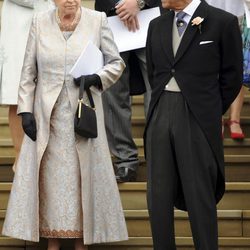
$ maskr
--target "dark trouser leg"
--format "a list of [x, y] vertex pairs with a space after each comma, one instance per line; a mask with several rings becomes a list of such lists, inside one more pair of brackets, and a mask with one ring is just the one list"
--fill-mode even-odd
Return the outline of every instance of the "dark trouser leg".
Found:
[[149, 83], [147, 71], [146, 58], [146, 53], [145, 49], [138, 49], [136, 52], [136, 54], [139, 60], [141, 72], [142, 72], [143, 77], [146, 89], [146, 91], [144, 95], [144, 111], [146, 117], [147, 115], [147, 114], [151, 97], [151, 88]]
[[[114, 163], [117, 168], [124, 167], [128, 167], [135, 171], [139, 163], [137, 149], [132, 137], [131, 124], [131, 105], [129, 91], [129, 71], [127, 66], [118, 82], [111, 87], [106, 91], [102, 95], [104, 111], [106, 131], [110, 150], [115, 157], [116, 158]], [[124, 52], [122, 56], [126, 64], [127, 63], [129, 52]]]
[[190, 220], [193, 237], [196, 250], [214, 250], [218, 249], [218, 240], [217, 219], [215, 195], [217, 176], [217, 165], [213, 154], [206, 138], [203, 132], [188, 107], [182, 96], [180, 96], [173, 127], [174, 141], [177, 163], [185, 199]]
[[[183, 98], [181, 93], [169, 93], [167, 92], [162, 94], [158, 105], [156, 108], [147, 133], [147, 156], [149, 172], [148, 191], [148, 202], [150, 213], [154, 246], [154, 250], [170, 250], [175, 249], [173, 242], [173, 215], [169, 212], [172, 204], [176, 197], [176, 193], [179, 188], [183, 190], [188, 211], [190, 218], [194, 241], [196, 250], [214, 250], [218, 249], [218, 241], [217, 222], [215, 198], [215, 187], [217, 175], [217, 166], [210, 148], [204, 135], [193, 116], [191, 114]], [[166, 234], [167, 228], [172, 228], [168, 235]]]
[[[176, 171], [176, 165], [172, 148], [169, 129], [172, 111], [168, 109], [168, 105], [163, 98], [161, 98], [155, 111], [147, 132], [147, 156], [148, 178], [148, 205], [154, 246], [154, 250], [175, 250], [174, 225], [174, 202], [178, 183], [178, 175]], [[168, 110], [169, 112], [164, 112]]]

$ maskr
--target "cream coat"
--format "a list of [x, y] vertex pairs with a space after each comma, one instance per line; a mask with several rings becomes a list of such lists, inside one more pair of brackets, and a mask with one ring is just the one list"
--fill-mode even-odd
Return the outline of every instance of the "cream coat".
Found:
[[[87, 44], [90, 39], [100, 48], [104, 55], [105, 66], [97, 73], [101, 78], [104, 90], [117, 81], [124, 68], [124, 63], [120, 57], [111, 32], [107, 25], [107, 19], [104, 13], [82, 8], [82, 17], [76, 29], [69, 39], [65, 40], [56, 22], [55, 10], [40, 14], [34, 17], [28, 41], [24, 62], [19, 91], [18, 112], [34, 112], [37, 124], [37, 141], [33, 142], [25, 135], [11, 192], [5, 222], [3, 228], [3, 234], [16, 238], [32, 241], [39, 241], [39, 171], [40, 163], [48, 142], [49, 132], [50, 116], [54, 105], [65, 81], [73, 113], [77, 109], [78, 89], [73, 83], [72, 78], [68, 73]], [[82, 182], [82, 194], [84, 243], [88, 244], [115, 241], [126, 240], [128, 236], [124, 217], [109, 151], [105, 132], [101, 93], [93, 87], [92, 91], [98, 119], [98, 138], [89, 140], [76, 136], [76, 146], [79, 158]], [[55, 214], [58, 211], [50, 211]]]
[[34, 13], [54, 8], [54, 4], [53, 0], [4, 0], [1, 12], [0, 54], [0, 104], [4, 104], [17, 105], [18, 89], [25, 50], [29, 32], [29, 30]]

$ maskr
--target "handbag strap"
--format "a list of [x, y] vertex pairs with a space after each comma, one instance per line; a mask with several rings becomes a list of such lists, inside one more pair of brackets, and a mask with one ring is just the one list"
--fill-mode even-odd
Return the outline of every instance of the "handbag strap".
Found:
[[[79, 91], [79, 100], [83, 99], [84, 85], [85, 81], [85, 77], [83, 76], [82, 75], [81, 79]], [[90, 106], [94, 109], [95, 109], [95, 105], [93, 99], [90, 89], [88, 89], [90, 88], [86, 89], [86, 91], [90, 104]]]

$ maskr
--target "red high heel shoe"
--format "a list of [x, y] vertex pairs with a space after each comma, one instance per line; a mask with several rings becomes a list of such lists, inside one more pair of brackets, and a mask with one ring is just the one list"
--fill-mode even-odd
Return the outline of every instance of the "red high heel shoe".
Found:
[[240, 127], [240, 122], [235, 120], [229, 120], [228, 122], [230, 133], [230, 135], [232, 139], [241, 140], [245, 138], [245, 136], [243, 132], [241, 133], [236, 132], [232, 132], [231, 127], [232, 124], [238, 124]]

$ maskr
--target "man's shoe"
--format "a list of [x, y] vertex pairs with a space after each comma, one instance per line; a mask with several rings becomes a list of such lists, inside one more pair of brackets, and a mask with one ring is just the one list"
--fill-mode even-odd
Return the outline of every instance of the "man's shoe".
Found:
[[136, 181], [136, 171], [133, 170], [127, 167], [121, 167], [117, 170], [116, 175], [116, 179], [117, 183], [131, 182]]

